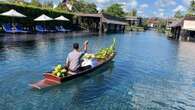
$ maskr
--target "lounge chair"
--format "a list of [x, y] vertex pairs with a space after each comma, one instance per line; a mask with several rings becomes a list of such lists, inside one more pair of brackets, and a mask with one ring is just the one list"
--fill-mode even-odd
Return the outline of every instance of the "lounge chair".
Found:
[[66, 29], [65, 30], [63, 26], [57, 26], [55, 27], [58, 32], [69, 32], [71, 30]]
[[65, 29], [61, 29], [59, 26], [55, 26], [56, 30], [59, 32], [66, 32]]
[[59, 27], [63, 30], [65, 30], [65, 32], [70, 32], [71, 30], [70, 29], [66, 29], [62, 26]]
[[42, 25], [36, 25], [35, 28], [37, 32], [39, 32], [44, 33], [49, 31]]
[[14, 27], [9, 23], [5, 24], [2, 25], [4, 31], [7, 33], [26, 33], [29, 31], [25, 31], [18, 25], [17, 25]]
[[18, 24], [15, 26], [17, 31], [20, 33], [28, 33], [30, 31], [27, 31], [23, 29], [22, 30], [22, 26]]
[[37, 32], [45, 33], [48, 32], [56, 32], [56, 30], [51, 29], [47, 29], [45, 26], [41, 25], [36, 25], [35, 29], [36, 29]]

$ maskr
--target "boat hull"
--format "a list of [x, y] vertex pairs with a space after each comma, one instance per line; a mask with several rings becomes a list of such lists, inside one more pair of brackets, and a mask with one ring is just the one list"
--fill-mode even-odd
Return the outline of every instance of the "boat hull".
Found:
[[73, 75], [68, 75], [68, 76], [63, 78], [59, 77], [58, 77], [54, 75], [49, 72], [45, 73], [44, 75], [44, 79], [35, 83], [31, 84], [29, 84], [32, 88], [37, 89], [41, 89], [46, 88], [51, 86], [55, 86], [60, 84], [66, 81], [74, 79], [81, 76], [89, 73], [92, 72], [108, 63], [115, 57], [115, 54], [113, 54], [113, 55], [104, 61], [99, 61], [99, 65], [98, 63], [95, 67], [82, 71], [77, 73]]

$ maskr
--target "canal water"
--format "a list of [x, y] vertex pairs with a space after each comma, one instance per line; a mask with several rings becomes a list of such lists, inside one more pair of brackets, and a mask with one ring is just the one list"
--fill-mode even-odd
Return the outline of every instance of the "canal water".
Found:
[[[0, 35], [0, 110], [85, 110], [120, 110], [191, 110], [195, 110], [195, 43], [187, 42], [181, 42], [169, 40], [162, 34], [151, 31], [145, 32], [133, 32], [122, 34], [112, 34], [99, 36], [91, 35], [66, 36], [62, 34], [25, 35], [22, 40], [16, 40], [24, 35]], [[57, 64], [63, 64], [68, 52], [70, 52], [74, 42], [79, 42], [81, 45], [84, 40], [89, 40], [90, 51], [94, 52], [103, 47], [105, 47], [111, 44], [113, 38], [116, 38], [117, 44], [117, 55], [114, 60], [114, 61], [92, 73], [76, 79], [69, 81], [58, 86], [42, 90], [33, 90], [27, 85], [42, 79], [42, 73], [52, 69]], [[13, 39], [18, 42], [12, 42]]]

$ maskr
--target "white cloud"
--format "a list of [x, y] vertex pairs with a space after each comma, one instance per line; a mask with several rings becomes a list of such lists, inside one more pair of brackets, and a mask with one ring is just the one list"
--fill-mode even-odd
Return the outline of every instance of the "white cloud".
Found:
[[157, 0], [155, 3], [156, 6], [158, 7], [162, 7], [173, 6], [177, 4], [176, 1], [177, 0]]
[[97, 3], [104, 3], [109, 2], [109, 0], [96, 0]]
[[141, 10], [142, 9], [147, 8], [150, 6], [147, 4], [144, 4], [140, 5]]
[[159, 8], [158, 11], [160, 12], [164, 12], [166, 10], [162, 8]]
[[189, 6], [191, 1], [193, 0], [183, 0], [183, 2], [185, 6]]
[[143, 16], [144, 14], [145, 7], [146, 8], [150, 7], [149, 6], [148, 4], [142, 4], [139, 6], [138, 13], [138, 14]]
[[164, 12], [160, 12], [162, 13], [159, 13], [159, 17], [164, 17]]
[[139, 10], [138, 9], [138, 14], [143, 14], [143, 11]]
[[187, 9], [182, 5], [178, 5], [174, 10], [173, 8], [173, 12], [181, 11], [185, 11]]
[[123, 11], [128, 12], [129, 11], [127, 5], [123, 5], [123, 7], [122, 5]]
[[137, 1], [138, 0], [130, 0], [130, 4], [131, 8], [136, 8], [138, 4]]

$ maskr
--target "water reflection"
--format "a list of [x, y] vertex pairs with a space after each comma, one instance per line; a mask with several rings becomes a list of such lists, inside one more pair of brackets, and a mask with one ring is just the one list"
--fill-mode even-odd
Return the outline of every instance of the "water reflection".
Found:
[[[74, 89], [75, 87], [75, 92], [73, 96], [72, 103], [76, 105], [77, 106], [81, 105], [85, 105], [85, 103], [92, 103], [97, 98], [102, 96], [106, 91], [110, 89], [110, 86], [106, 85], [108, 84], [105, 78], [105, 75], [103, 74], [111, 74], [112, 72], [112, 70], [114, 66], [114, 62], [112, 62], [99, 69], [95, 72], [91, 74], [95, 74], [97, 76], [88, 75], [84, 77], [87, 78], [83, 80], [83, 78], [82, 77], [83, 82], [79, 82], [81, 83], [77, 85], [75, 85]], [[86, 85], [84, 81], [85, 81], [86, 79], [90, 80], [91, 84], [90, 85]]]

